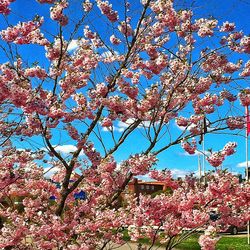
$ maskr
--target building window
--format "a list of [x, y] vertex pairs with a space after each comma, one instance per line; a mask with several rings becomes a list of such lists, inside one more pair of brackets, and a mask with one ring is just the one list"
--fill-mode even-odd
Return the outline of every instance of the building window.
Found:
[[155, 187], [154, 186], [153, 184], [151, 188], [153, 191]]
[[150, 186], [149, 188], [149, 185], [146, 185], [146, 189], [149, 190]]
[[144, 185], [141, 185], [141, 189], [144, 190]]

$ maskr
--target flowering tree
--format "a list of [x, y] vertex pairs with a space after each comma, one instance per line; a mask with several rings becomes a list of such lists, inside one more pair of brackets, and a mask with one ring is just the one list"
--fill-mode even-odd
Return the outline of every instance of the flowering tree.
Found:
[[[208, 228], [208, 232], [249, 220], [250, 187], [248, 182], [241, 184], [231, 174], [220, 172], [207, 176], [207, 183], [200, 183], [189, 176], [184, 182], [174, 181], [168, 171], [162, 172], [151, 169], [157, 163], [157, 156], [176, 144], [180, 144], [190, 155], [196, 152], [196, 140], [206, 133], [244, 128], [244, 116], [235, 116], [232, 110], [238, 98], [243, 106], [250, 105], [250, 91], [242, 80], [250, 77], [250, 63], [245, 61], [245, 54], [250, 54], [250, 37], [238, 31], [233, 23], [218, 24], [218, 20], [202, 18], [195, 20], [191, 10], [178, 9], [171, 0], [146, 0], [111, 4], [107, 1], [77, 1], [81, 4], [65, 0], [41, 0], [33, 1], [36, 11], [43, 10], [44, 17], [35, 14], [32, 20], [23, 19], [12, 24], [15, 13], [10, 10], [19, 1], [5, 0], [0, 2], [0, 12], [7, 25], [1, 29], [1, 58], [5, 58], [0, 67], [0, 100], [1, 104], [0, 139], [2, 156], [0, 162], [0, 214], [2, 222], [0, 247], [6, 249], [111, 249], [113, 243], [122, 244], [122, 228], [127, 225], [132, 239], [136, 240], [142, 237], [150, 237], [153, 246], [157, 239], [168, 249], [172, 248], [200, 227]], [[127, 196], [127, 206], [117, 206], [118, 199], [132, 178], [142, 174], [150, 174], [154, 179], [164, 181], [172, 191], [154, 198], [143, 196], [138, 200]], [[138, 150], [118, 164], [114, 156], [125, 150], [124, 145], [132, 134], [140, 135], [143, 143]], [[235, 152], [236, 143], [228, 143], [222, 150], [208, 155], [207, 160], [214, 167], [220, 166], [225, 158]], [[217, 239], [210, 232], [199, 240], [202, 249], [213, 249]], [[71, 152], [65, 156], [59, 148], [66, 142], [71, 142]], [[183, 128], [176, 138], [169, 132], [174, 123]], [[221, 216], [216, 222], [209, 220], [209, 212], [216, 209]], [[82, 189], [88, 194], [86, 200], [74, 199]], [[193, 114], [189, 118], [182, 115], [186, 110]], [[45, 171], [54, 171], [49, 180]], [[17, 198], [22, 200], [22, 207], [16, 205]], [[79, 9], [74, 17], [71, 10]], [[223, 117], [221, 109], [228, 110]]]

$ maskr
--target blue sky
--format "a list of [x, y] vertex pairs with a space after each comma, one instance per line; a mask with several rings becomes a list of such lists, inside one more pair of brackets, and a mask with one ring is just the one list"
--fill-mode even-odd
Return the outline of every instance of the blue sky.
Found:
[[[235, 22], [238, 28], [243, 30], [246, 34], [250, 34], [250, 26], [249, 28], [250, 19], [249, 15], [250, 11], [250, 1], [246, 0], [223, 0], [219, 1], [213, 0], [207, 1], [201, 0], [193, 1], [185, 0], [187, 1], [178, 0], [175, 5], [179, 6], [179, 3], [192, 7], [197, 18], [212, 16], [219, 19], [220, 23], [227, 20]], [[220, 134], [212, 135], [205, 135], [205, 142], [206, 148], [213, 148], [214, 151], [222, 149], [225, 144], [229, 141], [236, 141], [238, 145], [236, 154], [228, 158], [224, 163], [223, 168], [227, 168], [231, 171], [235, 172], [244, 173], [244, 168], [238, 165], [245, 161], [245, 144], [244, 131], [242, 131], [240, 136]], [[32, 19], [37, 12], [39, 6], [39, 15], [45, 16], [45, 23], [42, 30], [51, 38], [50, 34], [57, 30], [53, 22], [49, 20], [48, 5], [39, 5], [33, 0], [16, 0], [11, 6], [14, 15], [10, 15], [9, 23], [15, 24], [19, 21], [26, 21]], [[189, 156], [177, 145], [162, 153], [159, 158], [158, 168], [168, 168], [174, 170], [178, 174], [182, 175], [187, 172], [193, 172], [197, 171], [198, 156]], [[115, 156], [118, 163], [127, 158], [128, 155], [140, 151], [145, 147], [146, 143], [141, 136], [142, 127], [129, 137], [127, 142], [123, 145], [121, 150]], [[44, 49], [33, 45], [36, 54], [30, 52], [30, 46], [23, 46], [20, 51], [29, 63], [39, 61], [42, 66], [46, 67], [47, 63], [44, 59]], [[70, 145], [73, 143], [63, 132], [59, 131], [53, 134], [54, 139], [53, 144]], [[71, 0], [72, 6], [68, 11], [76, 17], [79, 17], [79, 11], [76, 11], [80, 1], [76, 0]], [[172, 136], [177, 136], [181, 131], [173, 122], [170, 125]], [[107, 145], [111, 145], [109, 133], [104, 131], [103, 137]], [[117, 128], [116, 135], [118, 136], [120, 132], [123, 128], [124, 124], [115, 124]], [[0, 29], [6, 27], [5, 22], [1, 16], [0, 21]], [[24, 147], [29, 145], [16, 141], [17, 147]], [[101, 21], [94, 18], [94, 16], [89, 18], [93, 23]], [[32, 140], [42, 145], [42, 141], [35, 138]], [[0, 62], [6, 62], [5, 58], [1, 56]], [[207, 162], [206, 169], [213, 169]], [[243, 107], [239, 112], [244, 113]], [[118, 3], [115, 0], [109, 2]], [[64, 37], [68, 38], [66, 32]], [[134, 11], [137, 9], [133, 5]], [[247, 87], [250, 83], [245, 83]], [[101, 32], [105, 33], [105, 29]], [[59, 140], [57, 138], [64, 138]]]

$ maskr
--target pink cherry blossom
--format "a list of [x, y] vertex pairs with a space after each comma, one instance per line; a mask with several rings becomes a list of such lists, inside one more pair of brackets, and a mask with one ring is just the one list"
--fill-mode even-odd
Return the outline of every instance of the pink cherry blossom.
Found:
[[194, 141], [193, 139], [191, 143], [190, 143], [187, 141], [182, 141], [181, 145], [184, 150], [190, 154], [195, 154], [197, 146], [196, 143], [195, 139]]
[[92, 9], [93, 5], [89, 0], [85, 0], [83, 3], [83, 7], [84, 11], [88, 12]]
[[122, 41], [118, 38], [114, 36], [116, 35], [112, 35], [110, 38], [111, 43], [115, 45], [119, 45], [121, 42]]
[[104, 1], [98, 0], [97, 2], [97, 6], [98, 6], [102, 13], [103, 14], [112, 22], [116, 22], [117, 21], [119, 17], [118, 16], [118, 12], [113, 10], [112, 8], [112, 4], [111, 3], [110, 5], [108, 1]]
[[245, 119], [242, 117], [229, 117], [226, 122], [227, 122], [227, 124], [230, 130], [239, 129], [243, 129], [245, 126]]
[[231, 32], [235, 30], [235, 28], [236, 28], [234, 23], [230, 23], [227, 21], [225, 22], [224, 22], [220, 29], [221, 32]]
[[0, 34], [3, 40], [9, 42], [13, 42], [17, 44], [27, 44], [31, 43], [38, 44], [43, 46], [49, 43], [48, 42], [48, 41], [40, 31], [40, 29], [39, 29], [43, 22], [43, 18], [40, 18], [39, 21], [32, 21], [19, 23], [15, 26], [11, 27], [9, 27], [5, 30], [1, 30]]
[[1, 0], [0, 7], [0, 14], [8, 15], [9, 14], [11, 10], [10, 10], [9, 6], [11, 3], [12, 2], [16, 1], [14, 0], [3, 0], [2, 2]]
[[[236, 153], [236, 143], [230, 141], [220, 150], [206, 154], [207, 161], [215, 168], [213, 172], [206, 174], [205, 183], [192, 174], [176, 179], [176, 173], [169, 170], [161, 170], [158, 166], [168, 167], [168, 157], [162, 162], [165, 152], [174, 147], [175, 151], [182, 147], [188, 154], [196, 154], [200, 147], [197, 142], [201, 142], [203, 133], [214, 138], [214, 132], [222, 131], [242, 133], [246, 123], [243, 109], [250, 104], [250, 93], [246, 85], [249, 75], [249, 36], [228, 21], [219, 25], [220, 20], [202, 18], [196, 9], [179, 9], [173, 0], [138, 1], [108, 1], [98, 0], [70, 1], [38, 0], [28, 13], [20, 13], [13, 1], [3, 0], [0, 4], [0, 12], [7, 21], [2, 23], [1, 46], [3, 50], [0, 67], [0, 217], [5, 222], [1, 225], [0, 248], [26, 249], [80, 249], [84, 250], [103, 249], [114, 243], [120, 245], [124, 244], [122, 231], [125, 225], [132, 240], [148, 238], [151, 244], [160, 241], [167, 250], [173, 249], [175, 243], [186, 237], [184, 231], [195, 232], [197, 228], [204, 228], [205, 234], [198, 239], [202, 249], [214, 249], [218, 238], [215, 233], [232, 225], [240, 226], [250, 220], [249, 182], [239, 183], [239, 178], [228, 172], [218, 170], [226, 158]], [[216, 221], [210, 220], [210, 212], [216, 210], [220, 218]], [[155, 181], [142, 181], [140, 175], [145, 175]]]
[[238, 96], [242, 106], [249, 106], [250, 104], [250, 89], [248, 88], [244, 89], [238, 94]]
[[239, 74], [244, 77], [250, 76], [250, 59], [249, 62], [248, 60], [244, 66], [244, 67], [243, 71]]
[[59, 22], [60, 24], [60, 25], [64, 26], [68, 24], [68, 18], [67, 16], [63, 14], [63, 10], [68, 7], [68, 3], [67, 0], [62, 0], [54, 5], [54, 6], [50, 8], [50, 15], [51, 19]]

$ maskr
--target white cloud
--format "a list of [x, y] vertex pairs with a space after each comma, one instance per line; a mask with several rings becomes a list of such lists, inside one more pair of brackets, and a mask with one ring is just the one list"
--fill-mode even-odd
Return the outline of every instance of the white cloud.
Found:
[[197, 126], [194, 124], [192, 124], [189, 126], [188, 127], [180, 126], [176, 123], [175, 122], [176, 127], [182, 131], [187, 130], [188, 131], [192, 128]]
[[102, 130], [102, 131], [107, 132], [109, 132], [113, 130], [113, 131], [122, 132], [126, 129], [122, 127], [117, 127], [113, 126], [108, 128], [107, 127], [103, 127]]
[[44, 177], [50, 179], [52, 176], [53, 175], [61, 170], [57, 167], [52, 167], [54, 168], [45, 168], [44, 171]]
[[192, 171], [182, 170], [178, 169], [174, 168], [176, 169], [170, 169], [170, 171], [171, 171], [174, 178], [180, 177], [182, 178], [186, 176], [186, 175], [190, 175], [190, 174], [194, 172]]
[[[67, 145], [53, 145], [53, 146], [57, 152], [61, 153], [62, 154], [67, 154], [75, 152], [77, 149], [77, 147], [73, 145], [69, 144]], [[82, 155], [85, 153], [81, 152], [80, 155]]]
[[107, 58], [113, 56], [117, 56], [120, 54], [116, 51], [113, 52], [113, 53], [110, 51], [106, 51], [104, 52], [100, 55], [104, 58]]
[[[113, 129], [113, 131], [122, 132], [132, 124], [136, 121], [136, 120], [129, 118], [126, 122], [118, 121], [117, 126], [112, 126], [112, 128], [111, 130], [111, 126], [110, 128], [103, 127], [102, 130], [102, 131], [107, 132], [109, 132]], [[150, 121], [143, 121], [145, 122], [141, 122], [137, 128], [150, 128], [148, 127], [152, 124], [150, 124]], [[155, 124], [157, 124], [160, 122], [155, 122]]]
[[62, 145], [60, 146], [54, 146], [56, 150], [57, 151], [64, 154], [69, 154], [67, 153], [73, 152], [77, 150], [77, 147], [73, 145]]
[[[245, 161], [240, 163], [239, 164], [238, 162], [237, 167], [241, 168], [242, 167], [246, 167], [247, 166], [247, 162]], [[248, 161], [248, 165], [250, 168], [250, 161]]]
[[79, 45], [79, 41], [74, 39], [74, 40], [71, 41], [68, 46], [67, 51], [70, 51], [68, 52], [75, 50]]
[[[200, 155], [202, 158], [204, 154], [201, 152], [197, 150], [196, 150], [194, 154], [190, 154], [187, 152], [182, 152], [178, 153], [178, 155], [183, 156], [187, 156], [191, 157]], [[203, 152], [206, 154], [204, 155], [208, 155], [212, 154], [208, 151]]]
[[[186, 127], [184, 126], [180, 126], [175, 122], [176, 127], [182, 131], [187, 130], [188, 131], [192, 128], [196, 127], [196, 125], [192, 123], [192, 124]], [[210, 122], [206, 121], [207, 124], [207, 131], [212, 131], [213, 129], [214, 128], [209, 128], [208, 125], [209, 127], [209, 123]]]
[[127, 123], [119, 121], [117, 125], [118, 127], [126, 129], [126, 128], [134, 122], [134, 120], [130, 119], [129, 119], [125, 122]]
[[[129, 119], [125, 122], [123, 122], [119, 121], [117, 125], [118, 125], [118, 127], [126, 128], [132, 124], [137, 120], [133, 119], [129, 118], [131, 119]], [[138, 127], [139, 128], [148, 128], [151, 126], [149, 125], [155, 124], [155, 125], [159, 124], [159, 122], [155, 122], [153, 123], [150, 121], [144, 121], [140, 123]]]
[[139, 179], [139, 180], [146, 181], [156, 181], [154, 179], [150, 178], [149, 174], [144, 174], [146, 175], [139, 175], [135, 177]]

